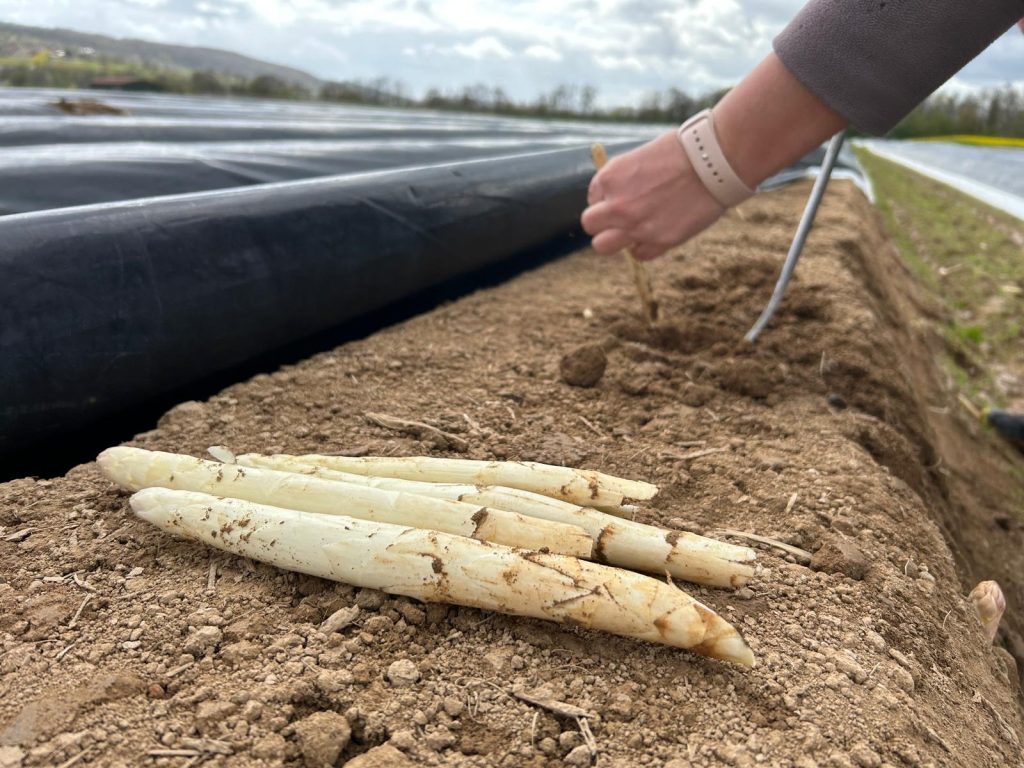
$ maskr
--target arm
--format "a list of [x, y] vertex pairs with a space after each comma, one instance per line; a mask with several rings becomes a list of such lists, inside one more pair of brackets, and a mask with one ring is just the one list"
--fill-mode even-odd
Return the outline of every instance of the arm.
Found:
[[[698, 234], [721, 216], [725, 209], [710, 195], [692, 169], [674, 130], [645, 145], [612, 160], [592, 181], [588, 195], [588, 208], [581, 219], [585, 230], [594, 236], [593, 246], [601, 254], [612, 254], [631, 245], [636, 258], [646, 260], [656, 257], [674, 245]], [[734, 170], [749, 187], [756, 187], [760, 182], [799, 159], [846, 125], [845, 121], [793, 77], [775, 55], [770, 55], [714, 108], [715, 122], [720, 145]]]
[[858, 129], [869, 134], [883, 134], [1017, 22], [1024, 11], [1024, 0], [810, 0], [773, 43], [776, 54], [793, 75]]
[[[715, 107], [715, 122], [722, 151], [737, 174], [751, 187], [795, 161], [849, 123], [869, 132], [884, 133], [925, 97], [1021, 17], [1022, 0], [811, 0], [775, 42], [776, 53], [767, 58]], [[630, 245], [638, 259], [650, 259], [701, 232], [725, 212], [697, 179], [673, 132], [613, 160], [592, 181], [582, 222], [598, 253], [610, 254]]]

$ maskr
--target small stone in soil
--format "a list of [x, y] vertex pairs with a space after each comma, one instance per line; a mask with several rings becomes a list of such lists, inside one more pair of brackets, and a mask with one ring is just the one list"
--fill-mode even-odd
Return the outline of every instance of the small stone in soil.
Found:
[[877, 753], [865, 744], [854, 745], [854, 747], [849, 754], [855, 764], [861, 768], [879, 768], [881, 765], [881, 759]]
[[335, 764], [339, 755], [349, 742], [351, 733], [347, 719], [341, 714], [331, 711], [321, 711], [312, 714], [298, 721], [293, 725], [304, 764], [309, 768], [329, 768]]
[[590, 765], [592, 760], [592, 756], [588, 747], [584, 745], [580, 745], [571, 750], [565, 758], [563, 762], [567, 765], [581, 767]]
[[4, 746], [0, 748], [0, 768], [20, 768], [25, 756], [25, 752], [17, 746]]
[[449, 729], [441, 727], [426, 736], [425, 742], [430, 749], [439, 752], [455, 744], [456, 739]]
[[559, 746], [563, 749], [569, 749], [579, 745], [582, 739], [578, 731], [565, 731], [560, 734], [558, 740]]
[[389, 742], [397, 748], [405, 752], [413, 750], [416, 744], [414, 732], [410, 730], [399, 730], [392, 734]]
[[560, 364], [560, 374], [563, 381], [572, 386], [587, 388], [595, 386], [603, 377], [607, 364], [607, 357], [603, 348], [597, 344], [587, 344], [579, 347], [562, 357]]
[[826, 541], [822, 546], [813, 556], [810, 564], [812, 570], [830, 573], [842, 573], [856, 580], [863, 580], [869, 568], [869, 562], [860, 548], [851, 542], [843, 539], [835, 538]]
[[345, 768], [401, 768], [410, 767], [415, 764], [404, 756], [400, 751], [390, 744], [385, 744], [374, 748], [352, 759], [344, 764]]
[[360, 609], [358, 605], [353, 605], [339, 609], [329, 616], [320, 626], [321, 631], [328, 634], [340, 631], [354, 622], [359, 615]]
[[258, 740], [254, 743], [251, 752], [255, 758], [269, 762], [273, 764], [281, 762], [284, 758], [286, 743], [284, 739], [280, 735], [273, 733]]
[[834, 393], [827, 396], [827, 401], [830, 406], [838, 410], [842, 410], [847, 408], [847, 404], [844, 398], [837, 394]]
[[203, 656], [205, 651], [218, 644], [222, 638], [222, 633], [219, 628], [212, 626], [202, 626], [195, 630], [192, 634], [187, 637], [183, 646], [183, 651], [195, 657]]
[[413, 685], [420, 680], [420, 673], [417, 667], [412, 661], [405, 659], [394, 661], [387, 670], [387, 678], [395, 687], [404, 687]]
[[452, 718], [458, 717], [463, 713], [465, 706], [462, 700], [453, 696], [447, 696], [443, 702], [443, 710]]

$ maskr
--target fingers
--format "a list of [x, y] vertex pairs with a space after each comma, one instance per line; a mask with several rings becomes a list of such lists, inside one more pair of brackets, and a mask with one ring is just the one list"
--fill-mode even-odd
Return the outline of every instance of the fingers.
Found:
[[593, 237], [593, 247], [598, 253], [611, 255], [629, 246], [638, 260], [646, 261], [659, 257], [676, 244], [683, 242], [706, 228], [722, 214], [722, 208], [700, 181], [679, 145], [674, 132], [666, 132], [662, 137], [615, 158], [591, 179], [587, 192], [588, 206], [581, 216], [582, 228]]
[[648, 261], [653, 260], [661, 256], [668, 250], [665, 246], [655, 243], [643, 243], [632, 247], [631, 252], [634, 258], [639, 261]]
[[621, 202], [602, 201], [594, 204], [585, 210], [581, 218], [581, 222], [585, 231], [593, 236], [607, 229], [629, 229], [634, 219], [624, 211]]
[[603, 255], [612, 255], [632, 245], [632, 240], [626, 231], [619, 229], [608, 229], [601, 232], [593, 239], [592, 244], [594, 250]]

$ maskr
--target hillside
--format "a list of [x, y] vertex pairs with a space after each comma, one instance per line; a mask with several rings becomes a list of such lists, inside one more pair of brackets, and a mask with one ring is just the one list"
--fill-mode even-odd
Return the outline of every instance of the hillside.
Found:
[[0, 22], [0, 56], [15, 56], [27, 54], [38, 48], [61, 49], [77, 52], [83, 49], [93, 49], [96, 55], [125, 60], [136, 60], [151, 66], [177, 68], [198, 71], [211, 71], [249, 79], [262, 75], [271, 75], [286, 81], [299, 84], [315, 91], [322, 83], [316, 77], [297, 69], [267, 62], [219, 49], [157, 43], [134, 39], [124, 39], [63, 29], [47, 29]]

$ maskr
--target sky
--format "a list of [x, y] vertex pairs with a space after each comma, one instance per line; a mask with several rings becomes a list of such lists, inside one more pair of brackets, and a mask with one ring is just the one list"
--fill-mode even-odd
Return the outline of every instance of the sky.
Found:
[[[402, 81], [417, 96], [433, 85], [447, 91], [480, 82], [503, 87], [514, 99], [528, 99], [563, 83], [597, 87], [599, 105], [636, 105], [646, 93], [675, 86], [695, 95], [735, 83], [771, 49], [771, 40], [803, 4], [803, 0], [379, 0], [31, 0], [0, 0], [0, 21], [56, 27], [163, 42], [223, 48], [303, 69], [323, 79], [346, 80], [386, 77]], [[1024, 81], [1024, 36], [1014, 29], [955, 77], [951, 87], [965, 89]]]

